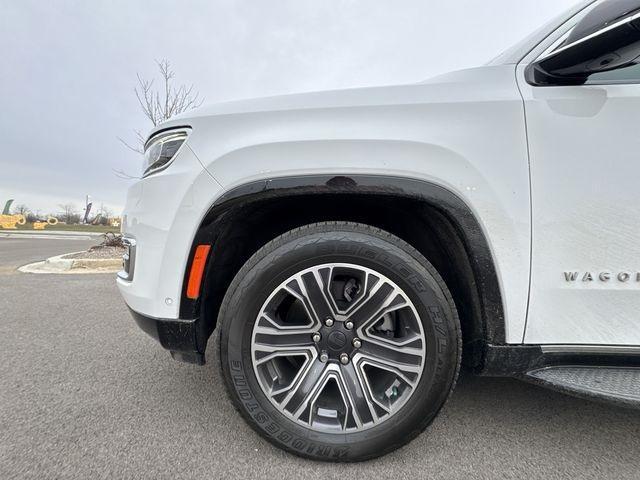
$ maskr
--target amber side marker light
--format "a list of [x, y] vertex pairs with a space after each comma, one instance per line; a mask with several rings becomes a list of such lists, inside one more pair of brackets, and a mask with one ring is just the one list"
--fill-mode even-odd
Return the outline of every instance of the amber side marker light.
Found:
[[192, 299], [196, 299], [199, 297], [204, 270], [211, 247], [210, 245], [198, 245], [195, 252], [189, 275], [186, 294], [187, 298]]

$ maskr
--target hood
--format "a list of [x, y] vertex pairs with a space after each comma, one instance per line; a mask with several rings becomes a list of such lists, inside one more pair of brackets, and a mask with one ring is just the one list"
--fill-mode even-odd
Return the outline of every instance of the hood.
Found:
[[174, 126], [189, 124], [190, 120], [202, 117], [297, 110], [325, 109], [393, 105], [403, 105], [438, 101], [462, 101], [471, 94], [489, 86], [494, 87], [507, 79], [513, 83], [513, 65], [487, 65], [485, 66], [447, 73], [419, 83], [396, 85], [321, 91], [264, 97], [205, 105], [193, 110], [185, 112], [158, 126], [155, 131]]

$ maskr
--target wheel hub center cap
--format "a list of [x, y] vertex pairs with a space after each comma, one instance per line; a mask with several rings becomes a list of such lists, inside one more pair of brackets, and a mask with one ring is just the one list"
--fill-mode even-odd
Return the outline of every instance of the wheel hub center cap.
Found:
[[315, 345], [319, 355], [326, 352], [329, 360], [339, 362], [341, 354], [345, 353], [349, 355], [353, 354], [353, 340], [355, 337], [355, 330], [346, 328], [344, 321], [336, 321], [330, 326], [323, 325], [319, 331], [322, 339]]
[[334, 331], [329, 334], [327, 344], [329, 349], [336, 352], [340, 351], [344, 348], [347, 343], [347, 338], [345, 334], [339, 331]]

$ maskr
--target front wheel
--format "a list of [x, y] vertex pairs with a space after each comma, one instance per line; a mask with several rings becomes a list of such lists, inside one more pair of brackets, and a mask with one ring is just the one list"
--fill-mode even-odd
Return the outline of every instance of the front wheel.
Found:
[[228, 390], [235, 405], [250, 425], [271, 442], [292, 453], [319, 460], [358, 461], [383, 455], [410, 441], [429, 425], [453, 390], [460, 363], [461, 335], [455, 305], [445, 283], [430, 263], [411, 246], [391, 234], [366, 225], [343, 222], [323, 222], [295, 229], [271, 241], [251, 257], [238, 273], [228, 289], [219, 314], [221, 367]]

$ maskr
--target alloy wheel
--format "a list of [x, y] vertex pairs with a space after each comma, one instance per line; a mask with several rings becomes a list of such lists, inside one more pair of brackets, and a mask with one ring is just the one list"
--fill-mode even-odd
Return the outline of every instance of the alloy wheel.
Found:
[[340, 263], [331, 263], [314, 266], [292, 275], [272, 292], [262, 306], [254, 325], [251, 344], [253, 367], [263, 393], [276, 408], [291, 419], [313, 430], [325, 433], [340, 433], [361, 431], [386, 421], [404, 406], [418, 385], [424, 367], [426, 344], [422, 323], [414, 305], [403, 290], [383, 274], [360, 265]]

